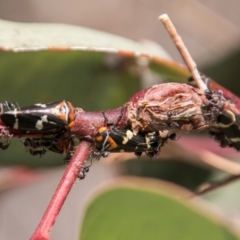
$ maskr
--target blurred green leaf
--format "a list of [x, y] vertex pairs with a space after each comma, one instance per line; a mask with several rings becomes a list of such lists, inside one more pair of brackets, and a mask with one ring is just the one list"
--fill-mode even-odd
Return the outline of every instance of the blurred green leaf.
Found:
[[123, 167], [124, 175], [132, 176], [147, 177], [155, 178], [175, 183], [188, 189], [193, 191], [197, 188], [202, 184], [209, 180], [213, 172], [213, 171], [208, 168], [204, 168], [200, 166], [184, 162], [184, 159], [178, 158], [180, 159], [167, 158], [165, 160], [162, 156], [160, 160], [156, 159], [150, 159], [147, 157], [143, 156], [139, 159], [130, 160], [122, 163]]
[[138, 79], [128, 71], [116, 71], [107, 69], [104, 64], [104, 54], [91, 52], [44, 52], [18, 53], [0, 52], [0, 92], [2, 101], [6, 100], [11, 101], [17, 101], [21, 107], [39, 102], [46, 102], [66, 99], [72, 102], [74, 106], [80, 107], [90, 111], [97, 110], [104, 110], [104, 108], [109, 108], [118, 107], [124, 103], [132, 94], [140, 88]]
[[[198, 240], [207, 239], [216, 240], [239, 239], [228, 230], [220, 220], [216, 221], [211, 220], [214, 214], [209, 212], [209, 218], [199, 213], [202, 210], [194, 210], [192, 206], [190, 207], [170, 196], [159, 192], [159, 186], [140, 180], [136, 184], [130, 180], [128, 184], [126, 180], [124, 184], [118, 183], [115, 187], [109, 188], [96, 196], [88, 207], [86, 211], [81, 233], [81, 240], [108, 239], [131, 240], [138, 239], [149, 240], [153, 239], [182, 240]], [[175, 195], [180, 194], [176, 192]]]

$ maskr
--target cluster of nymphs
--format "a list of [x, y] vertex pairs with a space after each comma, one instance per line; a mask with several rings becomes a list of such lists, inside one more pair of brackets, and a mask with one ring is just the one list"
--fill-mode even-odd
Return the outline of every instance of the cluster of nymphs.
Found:
[[[209, 105], [202, 105], [202, 109], [209, 110], [212, 114], [216, 114], [216, 118], [214, 122], [208, 127], [209, 134], [219, 143], [221, 147], [225, 148], [226, 147], [231, 147], [240, 152], [240, 108], [239, 110], [240, 103], [240, 99], [235, 95], [215, 82], [211, 79], [201, 73], [201, 77], [204, 83], [206, 84], [207, 88], [205, 91], [206, 98], [209, 100]], [[218, 96], [220, 96], [218, 103], [213, 103], [213, 93], [217, 93]], [[191, 76], [188, 80], [189, 84], [193, 86], [197, 86], [194, 80]], [[208, 109], [210, 105], [211, 108], [212, 109]]]

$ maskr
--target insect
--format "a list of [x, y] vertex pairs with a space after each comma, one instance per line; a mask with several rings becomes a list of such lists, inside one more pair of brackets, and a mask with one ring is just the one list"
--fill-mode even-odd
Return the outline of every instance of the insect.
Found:
[[89, 166], [83, 166], [82, 170], [79, 172], [78, 177], [81, 181], [82, 180], [86, 177], [86, 175], [89, 171]]
[[[20, 108], [15, 108], [11, 110], [3, 112], [0, 117], [2, 122], [7, 126], [14, 129], [19, 130], [30, 132], [46, 132], [55, 130], [63, 128], [71, 128], [74, 124], [75, 113], [75, 109], [70, 102], [65, 101], [60, 101], [43, 104], [35, 104], [31, 106]], [[9, 107], [13, 108], [14, 105], [10, 105]]]
[[54, 138], [51, 139], [51, 147], [50, 145], [47, 149], [50, 151], [61, 154], [68, 154], [69, 152], [73, 152], [76, 144], [75, 141], [75, 139], [73, 135], [72, 136], [68, 130], [67, 132], [66, 132], [60, 136], [58, 136]]
[[210, 127], [209, 130], [210, 135], [212, 135], [217, 142], [219, 142], [221, 147], [232, 147], [236, 149], [238, 151], [240, 151], [240, 122], [238, 116], [239, 115], [236, 115], [230, 111], [222, 111], [218, 117], [216, 124]]
[[163, 137], [162, 138], [158, 132], [146, 133], [139, 133], [135, 136], [132, 131], [128, 129], [123, 129], [115, 127], [100, 127], [95, 137], [95, 146], [97, 150], [94, 154], [97, 158], [103, 157], [107, 157], [109, 154], [109, 152], [134, 152], [136, 156], [140, 157], [144, 151], [148, 157], [152, 157], [156, 155], [167, 140], [168, 138], [173, 139], [175, 138], [175, 133]]
[[[92, 159], [91, 157], [91, 161], [90, 165], [86, 166], [83, 166], [80, 172], [78, 173], [77, 177], [79, 180], [83, 180], [86, 176], [86, 175], [89, 171], [92, 164]], [[64, 160], [65, 162], [65, 163], [69, 164], [73, 155], [74, 155], [74, 151], [70, 151], [66, 156]]]
[[51, 152], [62, 154], [67, 154], [67, 155], [74, 150], [75, 143], [73, 137], [67, 132], [60, 136], [56, 136], [37, 138], [26, 138], [23, 143], [23, 144], [30, 153], [30, 154], [35, 155], [39, 154], [40, 156], [46, 153], [46, 150], [53, 151]]
[[[213, 136], [216, 141], [219, 142], [221, 147], [232, 147], [239, 151], [240, 151], [240, 117], [239, 113], [240, 103], [239, 99], [233, 94], [228, 92], [226, 89], [219, 85], [209, 78], [201, 74], [202, 79], [206, 84], [208, 88], [205, 92], [207, 99], [209, 100], [209, 106], [208, 105], [201, 106], [205, 110], [209, 110], [210, 112], [207, 114], [212, 114], [216, 116], [215, 122], [209, 126], [209, 132], [211, 136]], [[223, 95], [222, 102], [218, 103], [222, 106], [221, 107], [213, 101], [212, 96], [213, 93], [218, 93], [219, 95]], [[194, 86], [196, 85], [192, 77], [191, 76], [188, 80], [190, 84]], [[220, 89], [219, 91], [218, 86]], [[210, 106], [211, 110], [209, 107]]]
[[7, 141], [5, 142], [0, 142], [0, 149], [5, 150], [9, 147], [10, 143]]
[[51, 142], [47, 140], [39, 138], [26, 138], [23, 143], [23, 144], [28, 152], [32, 155], [35, 156], [39, 155], [40, 157], [46, 153], [46, 149], [50, 146], [51, 146]]
[[17, 105], [18, 108], [18, 104], [17, 103], [13, 104], [15, 103], [10, 103], [6, 101], [4, 103], [0, 103], [0, 114], [4, 113], [5, 108], [6, 109], [8, 110], [15, 109]]
[[[239, 110], [240, 108], [240, 101], [239, 97], [228, 90], [213, 80], [207, 76], [203, 75], [205, 74], [200, 73], [200, 74], [202, 80], [206, 85], [209, 90], [214, 91], [221, 91], [223, 95], [226, 99], [230, 100], [235, 103], [236, 106]], [[195, 81], [191, 75], [188, 79], [188, 83], [191, 85], [196, 87], [197, 85]]]
[[46, 153], [46, 150], [45, 149], [39, 150], [33, 149], [29, 149], [30, 154], [34, 156], [40, 156], [40, 157]]
[[8, 129], [4, 127], [4, 128], [1, 129], [0, 134], [0, 138], [4, 139], [3, 138], [7, 139], [5, 141], [1, 141], [0, 144], [0, 149], [5, 150], [9, 147], [10, 143], [10, 139], [11, 139], [13, 135], [8, 132], [10, 131], [6, 130]]

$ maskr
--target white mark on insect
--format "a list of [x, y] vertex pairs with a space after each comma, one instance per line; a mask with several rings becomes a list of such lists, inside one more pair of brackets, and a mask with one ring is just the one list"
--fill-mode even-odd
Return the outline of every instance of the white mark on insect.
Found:
[[147, 149], [149, 149], [151, 147], [149, 142], [150, 142], [149, 138], [147, 137], [145, 137], [146, 145], [147, 145]]
[[43, 107], [41, 108], [46, 108], [48, 106], [45, 104], [37, 103], [39, 104], [33, 104], [36, 106]]
[[48, 122], [47, 115], [43, 115], [41, 118], [43, 122]]
[[13, 111], [6, 112], [13, 115], [14, 115], [14, 116], [17, 120], [17, 113], [18, 113], [17, 109], [13, 109], [15, 110]]
[[236, 137], [238, 138], [230, 138], [231, 142], [236, 143], [236, 142], [240, 142], [240, 138]]
[[16, 117], [15, 122], [13, 128], [16, 129], [18, 129], [19, 125], [18, 123], [18, 119]]
[[123, 137], [122, 145], [123, 143], [123, 145], [127, 144], [127, 143], [129, 139], [127, 137]]
[[35, 127], [37, 128], [35, 129], [42, 130], [43, 128], [43, 124], [42, 120], [38, 120], [36, 123]]
[[60, 107], [60, 112], [65, 115], [65, 121], [68, 121], [68, 117], [70, 110], [68, 107], [66, 102], [64, 100], [63, 102], [64, 104], [65, 105]]
[[129, 130], [127, 130], [126, 135], [129, 140], [131, 140], [133, 137], [133, 132]]
[[37, 128], [35, 129], [42, 130], [43, 128], [43, 122], [48, 122], [47, 115], [44, 115], [40, 118], [42, 119], [37, 121], [35, 127]]
[[62, 114], [66, 114], [67, 112], [66, 106], [62, 106], [60, 107], [60, 111]]
[[127, 142], [133, 138], [133, 132], [129, 130], [127, 130], [126, 133], [126, 137], [123, 137], [122, 145], [123, 143], [123, 145], [127, 144]]

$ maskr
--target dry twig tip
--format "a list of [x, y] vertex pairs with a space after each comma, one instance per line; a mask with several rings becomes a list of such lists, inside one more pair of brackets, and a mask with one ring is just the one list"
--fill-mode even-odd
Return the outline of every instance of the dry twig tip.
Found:
[[162, 22], [179, 51], [189, 70], [197, 84], [199, 88], [199, 89], [203, 90], [203, 91], [207, 89], [207, 87], [205, 83], [202, 80], [198, 71], [196, 63], [193, 60], [189, 52], [185, 46], [181, 38], [178, 34], [172, 22], [166, 13], [162, 15], [160, 15], [159, 20], [163, 21]]

